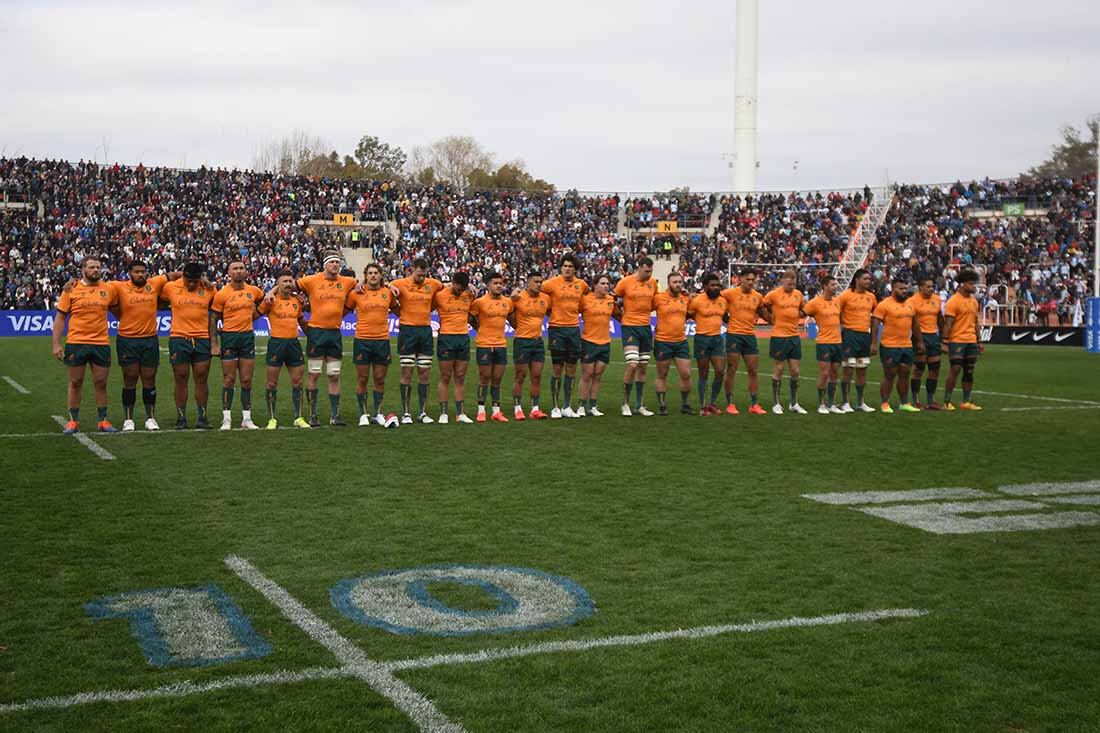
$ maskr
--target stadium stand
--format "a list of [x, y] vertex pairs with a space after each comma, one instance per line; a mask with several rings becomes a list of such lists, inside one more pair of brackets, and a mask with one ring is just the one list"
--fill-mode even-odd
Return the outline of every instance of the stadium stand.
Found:
[[[662, 273], [677, 268], [694, 288], [705, 271], [732, 272], [742, 263], [762, 265], [762, 287], [771, 287], [785, 266], [798, 266], [800, 287], [810, 295], [844, 255], [875, 194], [870, 189], [807, 193], [767, 193], [745, 196], [676, 192], [622, 199], [616, 194], [487, 190], [464, 191], [448, 185], [413, 186], [387, 181], [348, 181], [208, 168], [191, 170], [0, 157], [0, 191], [5, 205], [0, 205], [0, 309], [48, 309], [84, 256], [101, 256], [108, 277], [118, 277], [132, 259], [145, 259], [156, 272], [175, 268], [189, 258], [201, 259], [216, 278], [231, 259], [244, 259], [258, 285], [268, 288], [276, 271], [287, 266], [298, 271], [318, 270], [323, 250], [343, 247], [349, 263], [380, 262], [387, 277], [400, 277], [415, 257], [432, 262], [432, 275], [447, 280], [456, 269], [470, 270], [477, 286], [484, 270], [499, 267], [509, 280], [534, 270], [549, 274], [565, 251], [578, 255], [585, 275], [608, 272], [614, 280], [631, 271], [633, 261], [641, 252], [655, 257]], [[951, 292], [954, 272], [972, 265], [983, 275], [986, 316], [996, 322], [1075, 323], [1087, 290], [1095, 206], [1093, 178], [1078, 180], [1030, 179], [895, 187], [886, 216], [868, 252], [866, 264], [880, 281], [899, 271], [935, 277], [940, 291]], [[352, 214], [363, 227], [345, 230], [328, 225], [335, 214]], [[662, 236], [653, 229], [655, 221], [676, 221], [683, 231]]]

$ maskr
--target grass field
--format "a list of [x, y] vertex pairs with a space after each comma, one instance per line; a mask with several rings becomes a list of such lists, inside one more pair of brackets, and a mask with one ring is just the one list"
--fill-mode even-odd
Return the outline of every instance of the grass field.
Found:
[[[48, 338], [4, 340], [0, 371], [28, 393], [0, 380], [0, 507], [0, 729], [404, 729], [460, 727], [470, 730], [1087, 730], [1100, 720], [1100, 530], [1099, 483], [1002, 493], [1003, 485], [1100, 480], [1100, 361], [1076, 349], [990, 347], [977, 369], [979, 413], [632, 418], [617, 416], [622, 365], [613, 363], [604, 381], [604, 418], [533, 423], [264, 431], [139, 433], [91, 438], [113, 461], [60, 432], [51, 415], [64, 415], [65, 370], [50, 358]], [[344, 580], [391, 570], [451, 564], [529, 568], [568, 579], [587, 592], [595, 609], [570, 624], [532, 630], [463, 635], [399, 634], [357, 622], [333, 605], [334, 588]], [[207, 602], [136, 617], [95, 618], [86, 604], [141, 590], [213, 586], [260, 641], [251, 657], [195, 666], [174, 666], [174, 639], [203, 638], [209, 649], [226, 646]], [[964, 529], [942, 535], [906, 523], [906, 507], [943, 507], [942, 501], [867, 496], [850, 505], [811, 500], [809, 493], [965, 488], [985, 492], [980, 502], [948, 510]], [[485, 585], [444, 578], [417, 586], [464, 624], [509, 612]], [[165, 356], [159, 385], [161, 425], [172, 424], [171, 384]], [[352, 379], [345, 378], [343, 412], [356, 417]], [[544, 643], [549, 646], [478, 657], [447, 657]], [[965, 521], [984, 517], [1002, 531], [970, 532]], [[898, 522], [853, 509], [902, 508]], [[112, 419], [119, 423], [117, 368], [111, 376]], [[213, 367], [211, 413], [218, 418], [219, 370]], [[279, 404], [289, 425], [290, 391], [284, 377]], [[1073, 526], [1032, 530], [1020, 517]], [[132, 690], [92, 702], [69, 695]], [[393, 368], [386, 403], [396, 409], [397, 381]], [[804, 381], [802, 404], [815, 406], [813, 382]], [[89, 381], [83, 425], [94, 425]], [[145, 652], [168, 645], [160, 667]], [[473, 412], [475, 376], [469, 376], [467, 410]], [[683, 629], [680, 639], [641, 635]], [[259, 379], [254, 412], [265, 416]], [[879, 611], [887, 616], [832, 616]]]

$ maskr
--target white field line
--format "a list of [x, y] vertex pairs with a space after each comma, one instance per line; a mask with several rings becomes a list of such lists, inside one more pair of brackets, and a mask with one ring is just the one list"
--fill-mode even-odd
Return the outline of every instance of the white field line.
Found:
[[[1100, 402], [1087, 400], [1022, 394], [980, 390], [974, 389], [971, 393], [981, 395], [1045, 401], [1057, 402], [1078, 405], [1088, 405], [1100, 407]], [[816, 377], [801, 376], [800, 381], [811, 381], [816, 382]], [[882, 382], [869, 380], [865, 384], [870, 385], [879, 386]]]
[[1083, 404], [1081, 405], [1055, 406], [1040, 406], [1018, 407], [1012, 407], [1000, 408], [1000, 411], [1008, 411], [1012, 412], [1027, 411], [1042, 411], [1075, 410], [1093, 410], [1100, 409], [1100, 405]]
[[801, 496], [825, 504], [839, 505], [878, 504], [909, 501], [926, 501], [946, 499], [972, 499], [988, 498], [993, 495], [986, 492], [968, 488], [932, 488], [930, 489], [885, 491], [840, 492], [813, 494], [805, 494]]
[[1005, 485], [998, 487], [998, 491], [1007, 494], [1018, 496], [1043, 496], [1063, 494], [1076, 494], [1087, 493], [1100, 494], [1100, 480], [1088, 480], [1077, 482], [1036, 483]]
[[699, 639], [733, 633], [747, 633], [780, 629], [833, 625], [857, 622], [867, 622], [897, 618], [915, 618], [927, 615], [927, 610], [902, 608], [836, 614], [812, 617], [794, 617], [780, 620], [711, 626], [582, 640], [551, 642], [461, 654], [444, 654], [385, 663], [389, 670], [425, 669], [438, 666], [485, 662], [553, 652], [572, 652], [609, 647], [641, 645], [676, 639]]
[[23, 386], [11, 377], [6, 375], [1, 378], [17, 392], [24, 395], [30, 394], [30, 391]]
[[[804, 618], [798, 617], [777, 620], [702, 627], [572, 641], [553, 642], [460, 654], [449, 654], [374, 663], [389, 672], [411, 669], [426, 669], [438, 666], [486, 662], [541, 654], [647, 644], [679, 639], [699, 639], [733, 633], [749, 633], [789, 628], [801, 628], [902, 618], [916, 618], [929, 614], [926, 610], [901, 608], [835, 614]], [[361, 676], [355, 667], [311, 668], [297, 672], [283, 671], [272, 673], [234, 676], [199, 684], [185, 681], [153, 689], [99, 691], [34, 699], [17, 703], [0, 704], [0, 713], [17, 712], [37, 709], [62, 708], [97, 702], [123, 702], [159, 697], [178, 697], [232, 688], [243, 688], [324, 679], [353, 678]]]
[[110, 690], [88, 692], [67, 696], [57, 696], [34, 699], [18, 703], [0, 704], [0, 713], [18, 712], [39, 709], [57, 709], [98, 702], [126, 702], [153, 698], [178, 697], [228, 689], [292, 683], [322, 679], [331, 679], [355, 676], [349, 669], [336, 667], [332, 668], [312, 668], [297, 672], [281, 671], [271, 673], [231, 676], [203, 683], [184, 681], [152, 689]]
[[300, 628], [315, 641], [328, 649], [351, 674], [391, 701], [422, 730], [457, 733], [465, 729], [452, 722], [437, 709], [433, 702], [396, 677], [383, 664], [370, 660], [365, 653], [292, 596], [283, 588], [265, 576], [245, 558], [230, 556], [225, 559], [226, 565], [280, 610], [286, 618]]
[[[102, 460], [115, 460], [115, 456], [92, 440], [87, 434], [79, 432], [73, 435], [77, 441], [86, 447]], [[52, 417], [63, 429], [67, 421], [62, 416], [54, 415]]]

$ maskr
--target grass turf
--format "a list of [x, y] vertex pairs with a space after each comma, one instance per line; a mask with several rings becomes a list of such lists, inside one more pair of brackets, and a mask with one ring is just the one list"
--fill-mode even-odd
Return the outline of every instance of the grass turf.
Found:
[[[617, 415], [622, 367], [617, 353], [604, 381], [604, 418], [504, 425], [197, 433], [96, 437], [118, 460], [104, 462], [70, 437], [0, 438], [3, 611], [0, 615], [0, 703], [103, 689], [145, 689], [180, 681], [335, 665], [335, 660], [222, 563], [229, 553], [247, 558], [374, 659], [386, 660], [531, 643], [891, 607], [925, 607], [931, 614], [921, 619], [743, 634], [402, 672], [401, 676], [469, 730], [776, 729], [1084, 729], [1100, 717], [1100, 637], [1097, 527], [1011, 533], [936, 535], [799, 497], [804, 493], [959, 486], [990, 490], [1006, 483], [1100, 479], [1095, 443], [1100, 417], [1097, 409], [1001, 409], [1091, 407], [1057, 400], [1100, 400], [1096, 361], [1078, 350], [993, 346], [978, 366], [981, 414], [623, 418]], [[575, 580], [591, 594], [598, 610], [573, 627], [533, 632], [461, 637], [401, 636], [357, 625], [332, 608], [328, 589], [346, 577], [437, 563], [504, 564], [538, 569]], [[413, 728], [389, 701], [355, 680], [326, 680], [183, 697], [0, 714], [3, 728]], [[227, 592], [273, 648], [265, 658], [202, 668], [154, 668], [145, 661], [124, 619], [92, 621], [83, 604], [101, 596], [164, 586], [192, 587], [212, 582]], [[57, 432], [50, 415], [64, 413], [65, 372], [40, 339], [5, 339], [0, 371], [31, 391], [23, 396], [0, 382], [0, 424], [4, 433]], [[436, 596], [474, 611], [487, 607], [468, 587], [439, 585]], [[159, 376], [161, 425], [171, 425], [171, 382], [166, 358]], [[348, 343], [342, 408], [349, 419], [355, 412]], [[284, 375], [279, 397], [282, 425], [289, 425], [290, 391]], [[211, 415], [219, 416], [219, 371], [212, 369]], [[112, 370], [112, 418], [119, 424], [117, 368]], [[397, 408], [396, 364], [387, 387], [387, 407]], [[262, 381], [256, 380], [254, 412], [264, 418]], [[802, 381], [803, 406], [816, 403], [812, 381]], [[473, 413], [476, 377], [468, 377], [467, 411]], [[94, 423], [88, 382], [83, 425]], [[510, 373], [504, 379], [505, 413], [510, 414]], [[746, 404], [743, 372], [736, 387], [742, 409]], [[761, 397], [771, 406], [766, 374]]]

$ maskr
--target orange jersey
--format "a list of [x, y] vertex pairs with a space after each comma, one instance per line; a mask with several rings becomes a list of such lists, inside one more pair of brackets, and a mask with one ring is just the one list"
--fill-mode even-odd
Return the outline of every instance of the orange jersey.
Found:
[[701, 335], [713, 336], [720, 335], [724, 315], [729, 311], [726, 300], [720, 296], [712, 299], [705, 293], [700, 293], [690, 300], [689, 310], [693, 315], [696, 326], [696, 334]]
[[513, 299], [514, 310], [516, 315], [516, 328], [514, 336], [520, 338], [541, 338], [544, 317], [557, 300], [546, 294], [532, 297], [526, 289]]
[[470, 313], [478, 318], [478, 327], [476, 345], [483, 348], [498, 347], [506, 347], [505, 332], [505, 327], [508, 315], [515, 309], [511, 300], [503, 296], [495, 298], [487, 294], [475, 300], [471, 306]]
[[208, 289], [200, 283], [193, 291], [188, 290], [181, 278], [169, 283], [163, 287], [161, 298], [168, 303], [172, 313], [170, 336], [189, 338], [209, 338], [209, 310], [215, 295], [213, 289]]
[[623, 311], [622, 326], [650, 326], [650, 315], [653, 310], [653, 300], [657, 293], [657, 284], [654, 278], [650, 278], [644, 282], [638, 280], [636, 276], [632, 275], [623, 278], [617, 283], [614, 289], [614, 293], [623, 299]]
[[610, 321], [614, 312], [615, 304], [614, 298], [610, 295], [600, 297], [593, 293], [588, 293], [582, 300], [581, 310], [583, 317], [582, 339], [595, 344], [610, 344]]
[[77, 344], [109, 345], [107, 318], [109, 308], [117, 304], [118, 298], [115, 288], [108, 282], [100, 282], [93, 285], [87, 285], [80, 279], [69, 292], [62, 292], [56, 306], [58, 312], [68, 315], [68, 327], [66, 343]]
[[841, 325], [844, 329], [866, 333], [870, 333], [870, 322], [871, 316], [877, 304], [877, 297], [869, 291], [862, 293], [849, 289], [841, 293], [837, 299], [840, 310]]
[[222, 314], [222, 332], [252, 332], [255, 311], [257, 306], [264, 296], [263, 290], [251, 284], [245, 284], [240, 290], [234, 289], [231, 285], [227, 285], [217, 292], [211, 306], [211, 310]]
[[956, 293], [947, 300], [944, 312], [945, 317], [955, 317], [946, 341], [952, 343], [978, 343], [978, 337], [977, 328], [978, 324], [979, 304], [976, 298]]
[[806, 314], [813, 317], [818, 327], [818, 332], [815, 343], [822, 344], [840, 344], [842, 341], [840, 327], [839, 303], [836, 297], [826, 300], [823, 296], [819, 295], [807, 302], [803, 309]]
[[453, 288], [447, 287], [436, 293], [433, 298], [433, 308], [439, 313], [439, 334], [448, 335], [469, 335], [468, 315], [475, 298], [468, 290], [464, 290], [459, 296], [454, 295]]
[[297, 338], [299, 332], [298, 319], [302, 312], [302, 306], [297, 297], [293, 296], [284, 297], [276, 294], [273, 304], [269, 305], [266, 301], [262, 302], [259, 307], [260, 312], [268, 317], [269, 327], [269, 336], [276, 338]]
[[443, 282], [432, 278], [426, 278], [422, 284], [416, 285], [411, 278], [403, 278], [391, 282], [390, 286], [398, 290], [400, 306], [399, 320], [402, 325], [413, 326], [430, 326], [430, 315], [433, 305], [434, 295], [443, 289]]
[[347, 295], [356, 285], [356, 278], [338, 275], [334, 280], [328, 280], [323, 272], [297, 279], [297, 285], [308, 297], [310, 309], [309, 327], [325, 329], [340, 329]]
[[928, 299], [918, 293], [910, 297], [907, 301], [914, 309], [917, 314], [921, 333], [926, 334], [938, 334], [940, 330], [938, 318], [941, 312], [942, 301], [938, 295], [932, 294]]
[[727, 333], [743, 335], [755, 335], [755, 326], [758, 316], [758, 310], [763, 301], [763, 296], [758, 292], [753, 290], [746, 294], [738, 287], [733, 287], [722, 291], [721, 296], [727, 303], [730, 316], [727, 326]]
[[542, 292], [550, 296], [552, 300], [549, 325], [555, 327], [577, 327], [579, 323], [579, 315], [583, 296], [590, 292], [587, 282], [575, 277], [568, 282], [560, 275], [542, 282]]
[[118, 307], [119, 319], [118, 336], [138, 338], [156, 336], [158, 331], [156, 316], [158, 303], [162, 290], [169, 280], [163, 274], [149, 278], [143, 287], [135, 287], [130, 281], [116, 281], [111, 283], [118, 297]]
[[684, 292], [674, 296], [668, 291], [664, 291], [657, 294], [653, 299], [653, 307], [657, 314], [656, 323], [655, 340], [665, 342], [680, 342], [686, 339], [685, 328], [687, 312], [690, 299]]
[[353, 310], [356, 315], [356, 321], [355, 338], [371, 340], [388, 340], [390, 336], [389, 329], [389, 313], [394, 300], [392, 292], [387, 287], [381, 287], [376, 290], [365, 289], [362, 293], [357, 293], [353, 290], [347, 295], [345, 306]]
[[770, 307], [773, 317], [772, 337], [799, 337], [799, 324], [800, 308], [805, 302], [802, 293], [796, 289], [786, 293], [782, 288], [776, 288], [763, 297], [763, 303]]
[[904, 348], [913, 346], [912, 323], [916, 313], [913, 307], [909, 304], [908, 300], [900, 302], [892, 296], [885, 299], [876, 306], [873, 316], [883, 322], [883, 329], [881, 335], [881, 342], [882, 346], [893, 348]]

